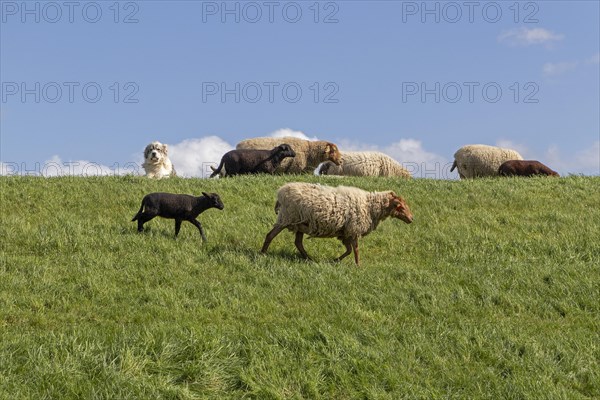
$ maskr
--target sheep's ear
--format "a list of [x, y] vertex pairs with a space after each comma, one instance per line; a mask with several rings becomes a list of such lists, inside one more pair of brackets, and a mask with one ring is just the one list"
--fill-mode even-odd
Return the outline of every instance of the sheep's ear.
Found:
[[168, 153], [168, 146], [167, 144], [163, 144], [163, 150], [166, 156]]
[[207, 192], [202, 192], [202, 195], [206, 197], [210, 197], [209, 194], [205, 193]]
[[403, 203], [403, 199], [399, 196], [395, 195], [394, 191], [393, 193], [392, 191], [391, 196], [392, 196], [391, 203], [393, 207], [397, 207]]
[[329, 153], [331, 152], [331, 148], [330, 144], [327, 144], [325, 148], [325, 153]]

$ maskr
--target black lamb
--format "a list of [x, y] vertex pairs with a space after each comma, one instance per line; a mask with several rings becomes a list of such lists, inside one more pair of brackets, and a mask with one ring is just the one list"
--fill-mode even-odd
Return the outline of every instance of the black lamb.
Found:
[[221, 173], [221, 171], [225, 166], [225, 176], [232, 176], [242, 174], [247, 174], [266, 173], [273, 174], [276, 169], [280, 164], [282, 160], [288, 157], [295, 157], [296, 154], [289, 144], [282, 144], [270, 150], [244, 149], [232, 150], [224, 154], [217, 169], [212, 168], [214, 172], [210, 176], [211, 178]]
[[144, 196], [139, 210], [132, 220], [132, 222], [138, 220], [138, 232], [143, 232], [143, 224], [157, 216], [170, 219], [175, 219], [175, 235], [177, 238], [181, 225], [182, 221], [187, 221], [196, 226], [199, 230], [203, 241], [207, 240], [201, 223], [196, 219], [199, 214], [210, 208], [216, 208], [223, 211], [224, 206], [218, 194], [202, 192], [202, 196], [197, 197], [183, 194], [161, 193], [151, 193]]

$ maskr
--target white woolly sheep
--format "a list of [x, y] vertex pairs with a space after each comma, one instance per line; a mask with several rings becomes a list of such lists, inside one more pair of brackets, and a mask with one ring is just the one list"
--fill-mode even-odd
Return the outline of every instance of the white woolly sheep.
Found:
[[283, 144], [289, 144], [294, 150], [297, 155], [293, 158], [284, 159], [275, 171], [277, 173], [301, 173], [309, 171], [311, 172], [321, 163], [325, 161], [331, 161], [337, 165], [340, 165], [340, 154], [337, 146], [331, 142], [323, 141], [311, 141], [293, 137], [283, 137], [279, 138], [265, 137], [258, 137], [244, 140], [237, 144], [236, 149], [258, 149], [269, 150], [276, 146]]
[[477, 145], [467, 145], [460, 148], [454, 155], [455, 160], [451, 169], [451, 173], [456, 168], [458, 168], [458, 172], [461, 179], [491, 176], [498, 176], [498, 169], [503, 162], [510, 160], [523, 160], [522, 156], [515, 150], [479, 144]]
[[372, 151], [367, 151], [363, 152], [341, 152], [342, 165], [337, 166], [331, 162], [322, 163], [319, 168], [319, 175], [367, 176], [394, 176], [407, 178], [411, 178], [410, 172], [395, 160], [384, 153]]
[[303, 246], [302, 240], [304, 234], [314, 237], [327, 238], [338, 238], [346, 246], [346, 252], [335, 260], [340, 261], [354, 251], [355, 263], [359, 265], [358, 239], [376, 229], [379, 223], [389, 217], [398, 218], [407, 223], [411, 223], [413, 219], [412, 213], [404, 199], [391, 191], [379, 192], [368, 192], [358, 188], [341, 186], [335, 187], [306, 183], [288, 183], [278, 190], [275, 210], [278, 215], [273, 228], [266, 236], [261, 252], [265, 254], [271, 242], [282, 230], [286, 228], [295, 233], [295, 244], [303, 258], [309, 258]]

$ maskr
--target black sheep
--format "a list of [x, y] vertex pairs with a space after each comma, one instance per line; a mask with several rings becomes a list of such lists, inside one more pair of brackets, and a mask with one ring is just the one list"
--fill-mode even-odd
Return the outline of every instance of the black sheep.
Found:
[[187, 221], [196, 226], [199, 230], [203, 241], [207, 241], [204, 231], [200, 222], [196, 219], [199, 214], [210, 208], [216, 208], [223, 211], [224, 206], [218, 194], [201, 192], [203, 196], [197, 197], [183, 194], [161, 193], [151, 193], [145, 196], [142, 201], [141, 206], [137, 214], [133, 217], [132, 222], [138, 220], [138, 232], [143, 232], [143, 224], [157, 216], [170, 219], [175, 219], [175, 235], [177, 238], [181, 225], [182, 221]]
[[226, 176], [230, 176], [242, 174], [247, 174], [266, 173], [273, 174], [275, 170], [280, 164], [282, 160], [288, 157], [295, 157], [296, 154], [289, 144], [282, 144], [270, 150], [244, 149], [232, 150], [224, 154], [217, 169], [212, 168], [214, 172], [210, 176], [211, 178], [221, 173], [222, 168], [225, 167], [225, 172]]

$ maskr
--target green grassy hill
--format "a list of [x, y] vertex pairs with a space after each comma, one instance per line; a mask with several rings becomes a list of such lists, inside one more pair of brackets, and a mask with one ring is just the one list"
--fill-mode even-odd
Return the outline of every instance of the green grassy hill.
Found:
[[[600, 398], [600, 177], [455, 181], [263, 176], [216, 180], [177, 179], [153, 181], [140, 177], [66, 178], [1, 177], [0, 354], [0, 398], [13, 399], [292, 398], [352, 399], [359, 398], [553, 398]], [[275, 219], [273, 209], [276, 189], [289, 179], [351, 185], [370, 190], [394, 190], [406, 198], [416, 219], [411, 225], [389, 219], [361, 241], [361, 267], [355, 267], [351, 256], [340, 263], [329, 262], [345, 249], [336, 239], [306, 239], [305, 247], [316, 263], [299, 259], [291, 232], [280, 233], [265, 256], [257, 252]], [[144, 194], [155, 191], [184, 193], [219, 192], [226, 210], [209, 210], [200, 216], [209, 240], [204, 246], [195, 227], [184, 222], [179, 238], [174, 240], [174, 221], [157, 218], [146, 224], [147, 232], [138, 235], [132, 219]]]

